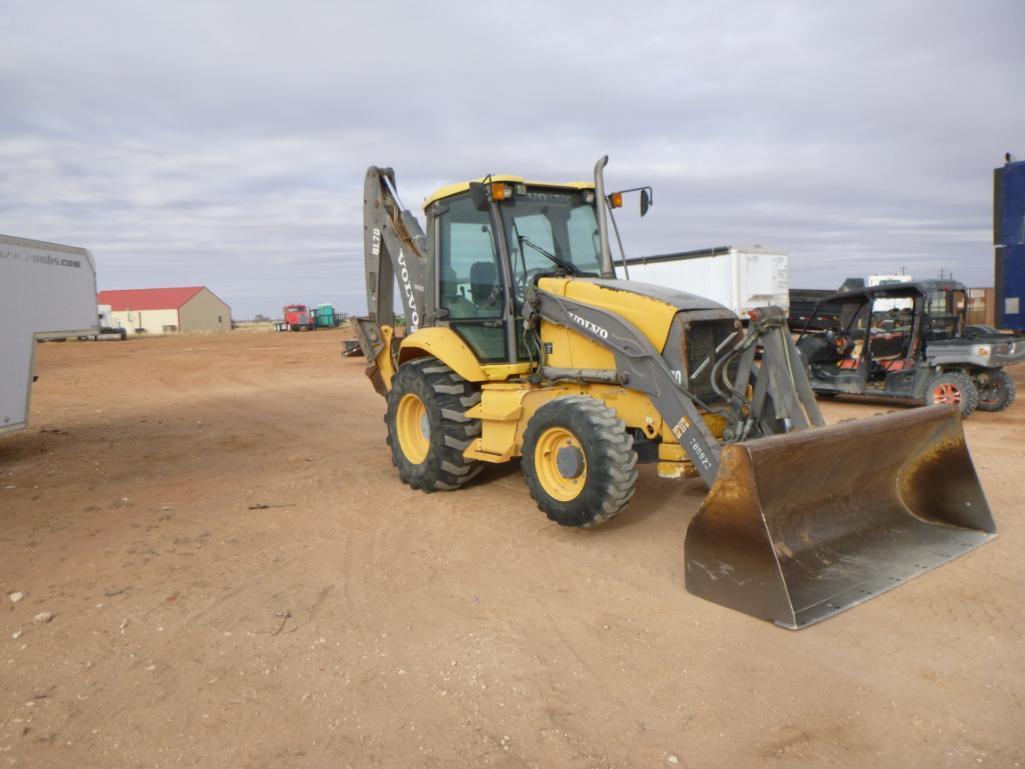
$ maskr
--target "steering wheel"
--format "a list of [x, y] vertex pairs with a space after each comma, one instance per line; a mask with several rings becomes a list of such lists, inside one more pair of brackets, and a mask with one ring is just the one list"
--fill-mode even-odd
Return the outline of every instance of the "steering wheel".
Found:
[[838, 333], [828, 329], [825, 333], [825, 337], [832, 347], [836, 354], [842, 358], [847, 356], [853, 348], [854, 344], [853, 339], [847, 336], [842, 333]]
[[525, 300], [527, 288], [534, 280], [537, 275], [547, 273], [551, 271], [547, 268], [532, 268], [525, 272], [521, 272], [517, 274], [515, 282], [515, 294], [517, 301], [521, 303]]

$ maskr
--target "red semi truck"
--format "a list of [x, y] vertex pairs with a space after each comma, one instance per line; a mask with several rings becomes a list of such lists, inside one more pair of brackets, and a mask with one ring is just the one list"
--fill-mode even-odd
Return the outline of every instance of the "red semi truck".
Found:
[[308, 311], [307, 306], [302, 304], [291, 304], [283, 307], [283, 315], [285, 328], [292, 331], [304, 331], [313, 330], [316, 325], [316, 319], [314, 315]]

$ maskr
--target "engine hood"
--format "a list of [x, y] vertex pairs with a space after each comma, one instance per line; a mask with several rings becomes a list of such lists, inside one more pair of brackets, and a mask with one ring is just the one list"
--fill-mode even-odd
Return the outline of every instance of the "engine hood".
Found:
[[537, 286], [542, 290], [610, 312], [630, 323], [644, 335], [656, 349], [663, 350], [675, 318], [679, 315], [702, 318], [735, 319], [736, 315], [727, 308], [706, 298], [649, 284], [624, 280], [572, 277], [541, 277]]
[[603, 288], [632, 293], [662, 302], [680, 311], [713, 310], [725, 310], [729, 312], [728, 308], [705, 297], [672, 289], [662, 286], [629, 280], [613, 279], [592, 279], [588, 281]]

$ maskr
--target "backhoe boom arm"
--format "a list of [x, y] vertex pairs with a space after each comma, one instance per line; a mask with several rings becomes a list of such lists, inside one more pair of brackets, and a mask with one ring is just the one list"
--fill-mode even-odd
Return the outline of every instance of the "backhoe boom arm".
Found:
[[425, 287], [425, 274], [427, 270], [426, 237], [414, 215], [402, 207], [395, 190], [394, 171], [389, 168], [370, 167], [367, 172], [364, 190], [364, 242], [365, 272], [369, 318], [381, 325], [394, 325], [394, 290], [396, 277], [400, 286], [400, 296], [409, 332], [417, 329], [423, 316]]
[[398, 282], [407, 333], [411, 333], [423, 324], [426, 303], [430, 261], [424, 232], [413, 214], [403, 207], [397, 195], [393, 169], [371, 166], [367, 171], [364, 188], [364, 255], [368, 316], [354, 319], [352, 323], [368, 363], [367, 372], [378, 392], [384, 394], [395, 367], [391, 341], [395, 324], [394, 291]]

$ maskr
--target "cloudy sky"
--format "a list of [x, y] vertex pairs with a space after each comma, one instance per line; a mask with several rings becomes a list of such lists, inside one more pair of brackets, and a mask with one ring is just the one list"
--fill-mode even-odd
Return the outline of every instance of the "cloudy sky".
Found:
[[277, 314], [285, 301], [332, 302], [349, 311], [362, 311], [361, 190], [367, 165], [392, 165], [406, 205], [417, 205], [435, 186], [492, 172], [552, 180], [586, 179], [597, 157], [608, 153], [610, 188], [653, 184], [657, 204], [642, 222], [631, 210], [621, 220], [630, 256], [732, 244], [762, 244], [790, 251], [793, 287], [834, 287], [846, 276], [905, 269], [916, 277], [935, 277], [941, 269], [972, 285], [992, 285], [992, 172], [1007, 151], [1025, 156], [1024, 46], [1025, 4], [1020, 0], [956, 2], [458, 2], [152, 2], [3, 0], [0, 4], [0, 229], [2, 233], [87, 246], [97, 258], [101, 289], [204, 284], [231, 304], [237, 318]]

